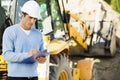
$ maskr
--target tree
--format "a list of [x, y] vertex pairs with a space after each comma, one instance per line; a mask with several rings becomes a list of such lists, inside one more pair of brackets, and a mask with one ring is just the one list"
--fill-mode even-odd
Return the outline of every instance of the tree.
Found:
[[111, 4], [111, 7], [115, 10], [120, 13], [120, 0], [105, 0], [110, 6]]
[[111, 4], [112, 8], [120, 13], [120, 0], [111, 0]]

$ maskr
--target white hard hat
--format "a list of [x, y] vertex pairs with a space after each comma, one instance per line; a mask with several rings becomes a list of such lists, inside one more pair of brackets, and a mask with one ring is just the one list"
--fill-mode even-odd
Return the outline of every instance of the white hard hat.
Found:
[[23, 6], [21, 9], [21, 11], [27, 13], [29, 16], [39, 19], [41, 18], [40, 13], [40, 8], [39, 4], [35, 1], [33, 0], [29, 0], [31, 1], [27, 1]]

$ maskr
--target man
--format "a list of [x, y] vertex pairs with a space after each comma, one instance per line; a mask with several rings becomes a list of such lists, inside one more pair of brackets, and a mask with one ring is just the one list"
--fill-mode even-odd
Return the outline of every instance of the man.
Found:
[[3, 54], [4, 58], [8, 63], [8, 79], [6, 80], [38, 80], [37, 70], [37, 66], [38, 62], [41, 63], [45, 62], [46, 59], [43, 57], [34, 57], [39, 54], [40, 51], [43, 51], [43, 41], [41, 32], [33, 27], [32, 27], [36, 20], [40, 18], [40, 8], [37, 2], [36, 2], [32, 0], [26, 2], [21, 9], [22, 13], [21, 14], [21, 20], [19, 24], [16, 24], [7, 28], [6, 29], [3, 35]]

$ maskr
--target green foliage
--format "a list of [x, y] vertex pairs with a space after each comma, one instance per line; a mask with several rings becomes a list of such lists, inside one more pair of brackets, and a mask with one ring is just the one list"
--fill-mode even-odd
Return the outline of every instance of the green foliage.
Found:
[[104, 0], [109, 4], [110, 4], [113, 9], [120, 13], [120, 0]]
[[111, 4], [112, 8], [120, 13], [120, 0], [111, 0]]
[[36, 0], [39, 4], [44, 3], [45, 3], [46, 0]]
[[111, 2], [111, 0], [105, 0], [109, 5]]

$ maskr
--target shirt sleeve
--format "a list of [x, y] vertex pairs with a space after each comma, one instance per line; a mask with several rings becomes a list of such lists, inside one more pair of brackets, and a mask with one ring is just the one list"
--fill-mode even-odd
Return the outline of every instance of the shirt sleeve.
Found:
[[2, 51], [3, 53], [2, 54], [5, 60], [9, 62], [20, 62], [26, 58], [27, 58], [27, 53], [21, 53], [23, 54], [19, 53], [15, 53], [15, 52], [14, 48], [15, 50], [14, 45], [14, 41], [16, 37], [15, 33], [16, 35], [17, 33], [16, 34], [13, 28], [12, 30], [9, 26], [4, 32], [3, 36], [3, 40], [1, 41], [3, 41], [2, 45], [3, 47]]

